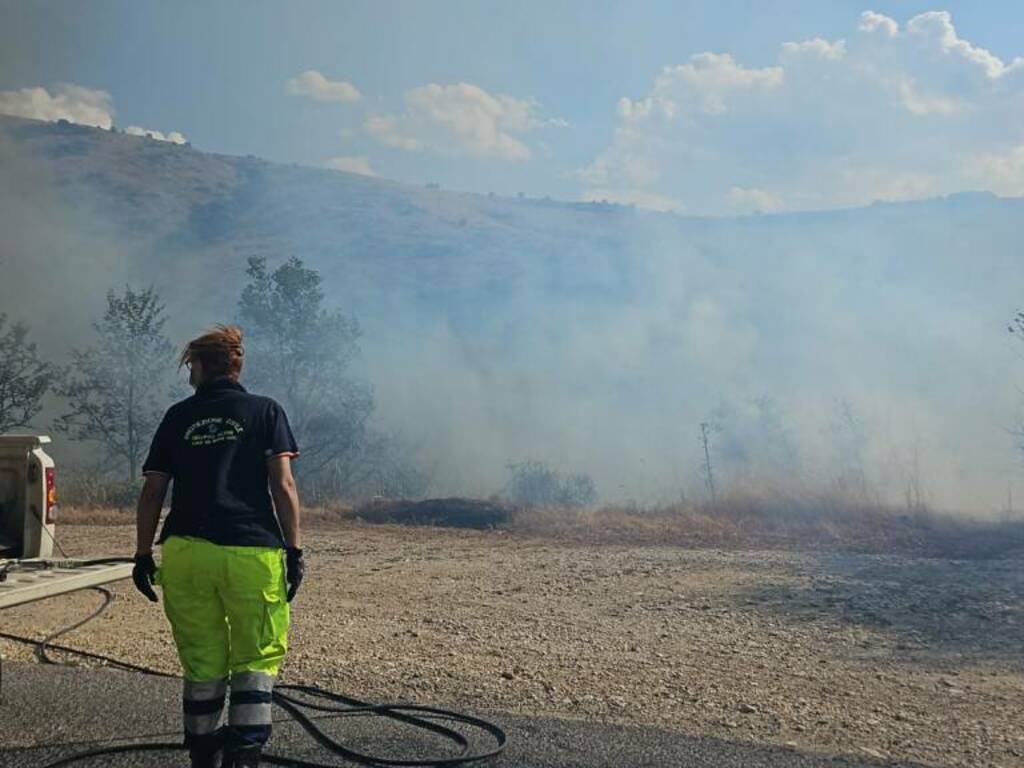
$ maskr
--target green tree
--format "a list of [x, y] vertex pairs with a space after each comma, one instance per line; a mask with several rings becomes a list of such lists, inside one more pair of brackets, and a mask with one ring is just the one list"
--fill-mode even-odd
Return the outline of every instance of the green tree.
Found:
[[7, 316], [0, 313], [0, 433], [15, 427], [26, 426], [40, 410], [42, 399], [50, 385], [55, 371], [54, 366], [39, 357], [35, 343], [28, 341], [28, 327], [21, 323], [13, 323], [5, 330]]
[[352, 359], [358, 354], [359, 326], [355, 319], [325, 307], [320, 274], [293, 256], [271, 272], [264, 257], [251, 257], [248, 262], [248, 283], [243, 289], [238, 306], [239, 322], [246, 334], [245, 380], [258, 392], [275, 398], [285, 407], [304, 458], [296, 469], [310, 481], [315, 476], [351, 476], [353, 464], [363, 459], [368, 420], [374, 406], [371, 387], [348, 376]]
[[173, 347], [162, 331], [165, 324], [164, 307], [153, 287], [137, 291], [127, 285], [122, 296], [108, 291], [106, 310], [101, 320], [93, 325], [98, 338], [96, 345], [71, 351], [71, 363], [64, 371], [56, 390], [67, 402], [67, 410], [55, 421], [55, 427], [75, 439], [99, 442], [113, 456], [127, 462], [129, 480], [134, 483], [145, 452], [163, 412], [165, 387], [171, 366]]

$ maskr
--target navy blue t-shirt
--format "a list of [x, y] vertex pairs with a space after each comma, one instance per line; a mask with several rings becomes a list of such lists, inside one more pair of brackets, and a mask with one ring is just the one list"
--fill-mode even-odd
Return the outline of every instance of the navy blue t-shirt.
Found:
[[155, 434], [142, 473], [163, 473], [173, 479], [171, 508], [158, 540], [160, 544], [172, 535], [195, 536], [223, 545], [284, 547], [285, 543], [269, 491], [267, 463], [269, 458], [281, 455], [298, 456], [298, 449], [284, 410], [274, 399], [248, 393], [241, 385], [227, 378], [220, 378], [200, 386], [194, 395], [170, 407]]

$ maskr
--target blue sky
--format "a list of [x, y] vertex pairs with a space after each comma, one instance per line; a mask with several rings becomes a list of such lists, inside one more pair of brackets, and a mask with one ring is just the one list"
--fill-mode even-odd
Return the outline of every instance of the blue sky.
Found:
[[1024, 6], [1016, 3], [852, 2], [418, 2], [68, 2], [0, 3], [0, 112], [102, 123], [104, 113], [119, 127], [178, 133], [203, 150], [353, 170], [419, 184], [433, 181], [451, 189], [576, 199], [603, 199], [699, 214], [822, 208], [928, 196], [981, 187], [1002, 194], [1024, 194], [1024, 65]]

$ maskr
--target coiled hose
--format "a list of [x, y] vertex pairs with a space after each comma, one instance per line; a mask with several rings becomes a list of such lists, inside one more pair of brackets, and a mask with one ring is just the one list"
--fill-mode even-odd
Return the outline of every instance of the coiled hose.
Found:
[[[319, 744], [334, 755], [358, 764], [399, 768], [454, 768], [495, 758], [503, 751], [507, 741], [506, 733], [497, 725], [484, 719], [441, 708], [401, 703], [373, 704], [314, 686], [288, 684], [275, 686], [273, 700]], [[378, 715], [445, 737], [458, 748], [458, 753], [449, 757], [398, 759], [375, 756], [348, 748], [324, 732], [304, 709], [335, 716]], [[52, 642], [100, 616], [114, 600], [113, 593], [102, 587], [90, 587], [104, 596], [103, 603], [88, 616], [39, 640], [1, 632], [0, 637], [34, 647], [37, 658], [43, 663], [60, 664], [48, 656], [49, 649], [105, 663], [121, 669], [159, 677], [178, 678], [172, 674], [107, 656], [58, 645]], [[50, 763], [42, 768], [60, 768], [94, 757], [129, 752], [183, 750], [181, 742], [148, 742], [118, 745], [79, 752]], [[489, 749], [472, 753], [469, 738], [442, 722], [462, 725], [486, 733], [493, 743]], [[268, 764], [298, 768], [333, 768], [325, 764], [265, 753], [260, 760]]]

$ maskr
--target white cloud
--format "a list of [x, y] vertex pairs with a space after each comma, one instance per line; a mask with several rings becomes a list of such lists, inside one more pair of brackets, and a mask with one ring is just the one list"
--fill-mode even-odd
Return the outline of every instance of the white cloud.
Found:
[[845, 190], [855, 200], [861, 202], [884, 201], [888, 202], [903, 201], [932, 197], [955, 190], [944, 184], [940, 176], [924, 171], [902, 170], [886, 165], [873, 166], [866, 163], [838, 168], [832, 177], [832, 183]]
[[655, 81], [652, 94], [642, 101], [632, 102], [627, 98], [621, 99], [618, 106], [620, 115], [630, 119], [645, 119], [656, 115], [671, 120], [682, 114], [691, 113], [719, 114], [727, 111], [729, 102], [744, 93], [775, 88], [782, 84], [783, 71], [781, 67], [750, 69], [740, 66], [730, 54], [701, 53], [691, 57], [688, 64], [665, 67]]
[[400, 126], [399, 120], [392, 116], [370, 115], [364, 122], [364, 130], [382, 144], [389, 147], [403, 149], [407, 151], [419, 151], [425, 148], [424, 143], [411, 135], [403, 134], [404, 126]]
[[316, 70], [306, 70], [288, 81], [287, 86], [290, 93], [323, 102], [344, 102], [348, 103], [360, 101], [363, 96], [356, 87], [347, 81], [332, 81]]
[[532, 150], [518, 137], [544, 124], [537, 114], [538, 108], [535, 102], [504, 95], [493, 95], [473, 84], [460, 83], [446, 86], [431, 84], [410, 90], [405, 95], [405, 111], [399, 115], [370, 115], [364, 122], [364, 131], [383, 145], [408, 151], [433, 151], [445, 154], [496, 158], [515, 161], [529, 159]]
[[[907, 35], [911, 38], [917, 38], [924, 48], [933, 55], [937, 52], [960, 60], [983, 71], [987, 77], [996, 78], [1005, 73], [1007, 66], [997, 57], [985, 49], [974, 46], [967, 41], [959, 38], [953, 25], [951, 15], [945, 11], [934, 11], [921, 14], [911, 19], [907, 25]], [[1012, 66], [1021, 66], [1018, 59]]]
[[894, 20], [881, 14], [871, 11], [867, 11], [862, 14], [859, 30], [866, 32], [873, 32], [878, 31], [889, 37], [895, 37], [899, 32], [899, 24]]
[[784, 209], [784, 202], [780, 197], [766, 190], [755, 188], [733, 187], [729, 190], [728, 197], [729, 204], [738, 212], [744, 213], [757, 212], [774, 212]]
[[925, 12], [902, 23], [869, 10], [845, 40], [814, 39], [781, 43], [775, 62], [751, 64], [726, 53], [700, 53], [655, 74], [648, 93], [620, 98], [616, 106], [618, 123], [612, 142], [579, 172], [584, 198], [650, 200], [659, 208], [669, 199], [690, 212], [718, 214], [740, 211], [821, 208], [866, 204], [878, 199], [894, 200], [982, 188], [1004, 193], [1021, 189], [1024, 132], [1024, 58], [1005, 61], [976, 43], [960, 38], [948, 12]]
[[800, 42], [787, 42], [783, 44], [781, 56], [782, 60], [799, 56], [809, 56], [832, 60], [838, 60], [844, 57], [846, 53], [846, 46], [845, 41], [839, 40], [831, 43], [819, 37]]
[[589, 186], [603, 186], [617, 182], [623, 182], [628, 186], [641, 188], [650, 186], [656, 183], [660, 177], [660, 169], [652, 163], [652, 158], [645, 154], [631, 154], [624, 152], [617, 157], [614, 166], [606, 157], [599, 158], [590, 166], [581, 172], [580, 177]]
[[[52, 93], [42, 87], [32, 87], [11, 91], [0, 91], [0, 113], [32, 119], [48, 121], [66, 120], [73, 123], [108, 129], [113, 125], [114, 110], [111, 96], [108, 92], [71, 84], [59, 84]], [[173, 131], [168, 133], [136, 126], [128, 126], [125, 133], [183, 145], [188, 140], [181, 132]]]
[[164, 133], [156, 130], [134, 126], [128, 126], [125, 130], [126, 134], [135, 136], [146, 137], [160, 141], [164, 141], [176, 144], [184, 144], [188, 141], [182, 133], [175, 131]]
[[109, 129], [113, 122], [113, 108], [110, 93], [71, 84], [61, 84], [56, 87], [52, 95], [43, 87], [33, 87], [12, 91], [0, 91], [0, 113], [26, 118], [48, 121], [65, 120], [75, 123]]
[[915, 114], [920, 115], [936, 114], [943, 115], [950, 115], [964, 108], [964, 103], [957, 99], [940, 95], [931, 95], [920, 93], [913, 78], [909, 76], [904, 76], [897, 79], [901, 103], [906, 109]]
[[1024, 143], [1001, 151], [979, 153], [966, 159], [965, 164], [965, 174], [977, 184], [997, 194], [1011, 196], [1024, 196]]
[[324, 167], [334, 170], [374, 177], [378, 175], [373, 169], [368, 157], [364, 156], [340, 156], [328, 159], [324, 164]]

